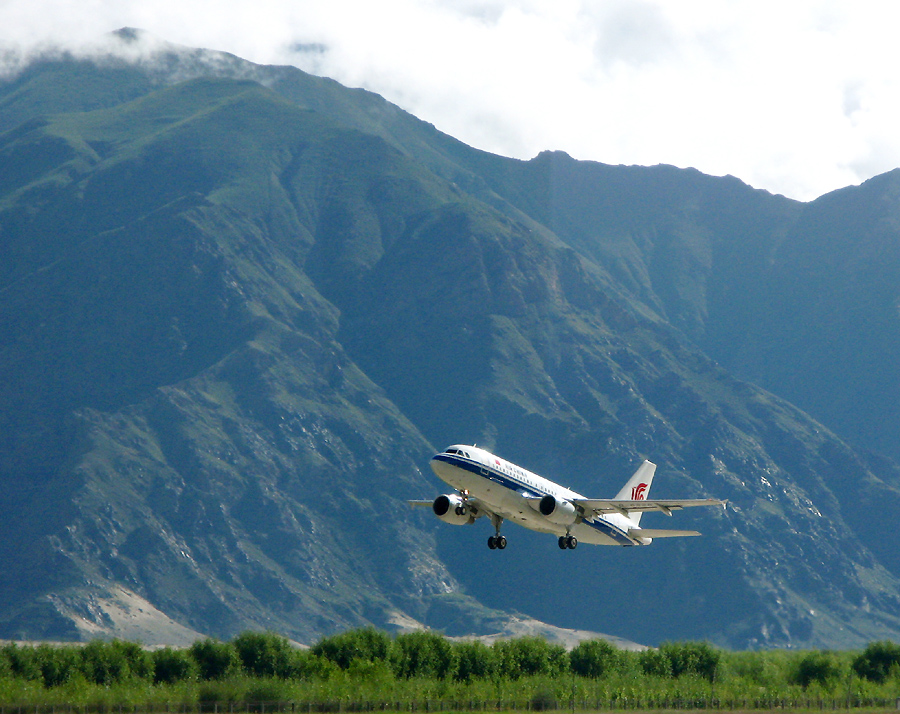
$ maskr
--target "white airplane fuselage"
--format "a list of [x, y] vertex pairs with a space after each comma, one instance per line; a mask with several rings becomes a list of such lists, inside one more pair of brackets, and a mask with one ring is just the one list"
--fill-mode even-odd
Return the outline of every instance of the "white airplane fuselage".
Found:
[[533, 530], [561, 536], [572, 535], [584, 544], [629, 546], [649, 544], [650, 539], [629, 535], [629, 530], [634, 528], [634, 524], [627, 516], [615, 513], [594, 516], [588, 520], [579, 517], [569, 524], [554, 522], [538, 510], [540, 499], [548, 495], [567, 502], [584, 499], [582, 495], [520, 467], [480, 448], [464, 445], [458, 445], [434, 456], [430, 463], [435, 474], [443, 481], [476, 503], [483, 503], [494, 514]]

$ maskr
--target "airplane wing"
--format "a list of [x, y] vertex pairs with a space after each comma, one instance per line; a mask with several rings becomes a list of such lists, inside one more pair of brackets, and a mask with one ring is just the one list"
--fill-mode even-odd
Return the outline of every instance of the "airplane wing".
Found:
[[674, 511], [689, 507], [706, 506], [720, 506], [725, 507], [726, 501], [715, 499], [649, 500], [608, 500], [586, 499], [573, 499], [572, 503], [583, 510], [585, 518], [592, 518], [599, 515], [610, 513], [618, 513], [624, 515], [636, 511], [660, 511], [670, 515]]
[[434, 502], [433, 498], [432, 500], [407, 500], [408, 504], [412, 507], [431, 507]]
[[633, 528], [628, 531], [629, 536], [652, 538], [679, 537], [699, 536], [702, 534], [697, 531], [677, 530], [655, 529], [647, 529]]

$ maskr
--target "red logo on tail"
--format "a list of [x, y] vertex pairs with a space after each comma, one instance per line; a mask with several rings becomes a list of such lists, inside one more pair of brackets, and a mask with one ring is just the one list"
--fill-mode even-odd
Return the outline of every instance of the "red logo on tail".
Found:
[[640, 483], [632, 489], [632, 500], [645, 500], [645, 493], [647, 489], [647, 483]]

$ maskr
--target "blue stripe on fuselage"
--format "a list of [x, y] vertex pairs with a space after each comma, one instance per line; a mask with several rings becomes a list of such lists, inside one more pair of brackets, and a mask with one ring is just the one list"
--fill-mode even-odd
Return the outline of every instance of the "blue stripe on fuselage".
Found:
[[[521, 495], [532, 495], [537, 496], [552, 495], [529, 484], [519, 481], [504, 473], [484, 464], [466, 458], [448, 454], [441, 453], [434, 456], [433, 460], [441, 461], [460, 469], [468, 471], [482, 478], [486, 478]], [[582, 520], [581, 523], [603, 533], [624, 546], [632, 546], [636, 544], [619, 529], [604, 519], [599, 517], [592, 521]]]

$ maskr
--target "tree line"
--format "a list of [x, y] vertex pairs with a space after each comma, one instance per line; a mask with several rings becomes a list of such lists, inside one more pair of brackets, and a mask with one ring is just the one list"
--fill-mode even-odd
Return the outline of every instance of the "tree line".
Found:
[[569, 651], [538, 637], [523, 637], [493, 642], [451, 640], [427, 630], [392, 636], [370, 627], [325, 637], [310, 648], [298, 648], [275, 633], [245, 632], [226, 642], [205, 638], [184, 649], [166, 647], [149, 652], [134, 642], [99, 640], [76, 646], [8, 644], [0, 648], [0, 703], [69, 701], [117, 691], [118, 702], [159, 701], [359, 701], [406, 702], [434, 699], [506, 702], [512, 708], [523, 702], [532, 709], [541, 701], [645, 701], [649, 707], [682, 697], [731, 697], [732, 701], [788, 696], [879, 697], [886, 699], [900, 697], [900, 645], [887, 641], [870, 643], [862, 652], [810, 651], [727, 652], [704, 642], [671, 642], [638, 652], [620, 650], [604, 640], [585, 640]]
[[692, 673], [713, 681], [722, 653], [706, 643], [668, 643], [636, 654], [620, 650], [604, 640], [583, 641], [570, 652], [539, 637], [524, 637], [498, 641], [489, 646], [479, 641], [453, 641], [433, 632], [422, 631], [394, 636], [368, 627], [325, 638], [308, 650], [293, 647], [286, 638], [272, 633], [244, 632], [227, 643], [209, 638], [196, 642], [187, 649], [164, 648], [149, 652], [134, 642], [95, 640], [83, 646], [25, 645], [8, 644], [0, 649], [0, 676], [19, 678], [55, 687], [77, 677], [102, 686], [133, 679], [144, 679], [159, 684], [193, 681], [221, 680], [242, 675], [260, 678], [304, 679], [327, 678], [346, 671], [365, 677], [366, 669], [378, 668], [397, 679], [426, 678], [465, 681], [498, 677], [512, 679], [537, 675], [557, 677], [569, 674], [597, 679], [607, 673], [636, 667], [645, 674], [668, 678]]

